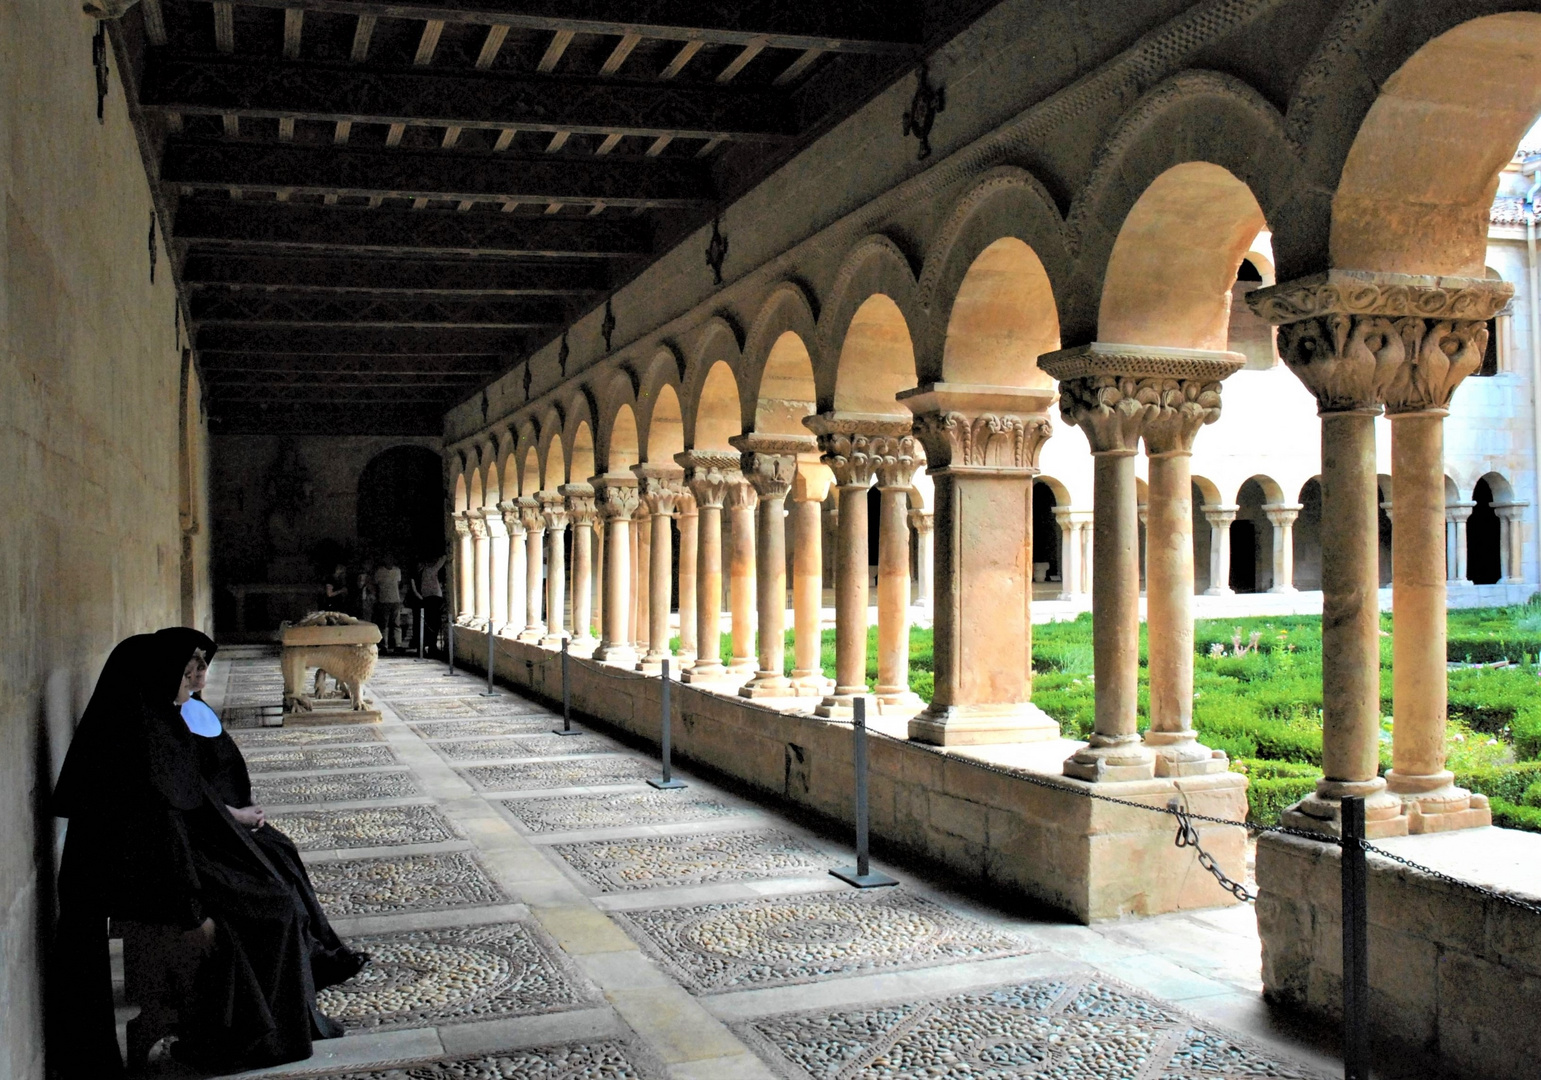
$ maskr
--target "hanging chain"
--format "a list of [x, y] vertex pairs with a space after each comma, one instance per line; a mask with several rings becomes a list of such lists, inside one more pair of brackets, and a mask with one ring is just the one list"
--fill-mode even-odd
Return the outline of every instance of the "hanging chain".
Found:
[[1221, 887], [1243, 902], [1254, 902], [1257, 896], [1244, 885], [1228, 877], [1218, 865], [1212, 856], [1201, 847], [1199, 834], [1190, 816], [1179, 804], [1179, 796], [1173, 796], [1167, 807], [1177, 820], [1177, 828], [1174, 843], [1178, 849], [1190, 847], [1195, 851], [1200, 866], [1213, 875]]

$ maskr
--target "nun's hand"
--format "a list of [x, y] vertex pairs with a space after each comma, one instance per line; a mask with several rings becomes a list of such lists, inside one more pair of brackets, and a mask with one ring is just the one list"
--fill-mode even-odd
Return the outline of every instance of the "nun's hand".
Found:
[[260, 806], [252, 806], [243, 808], [227, 807], [231, 815], [237, 822], [250, 829], [257, 830], [265, 824], [265, 814]]

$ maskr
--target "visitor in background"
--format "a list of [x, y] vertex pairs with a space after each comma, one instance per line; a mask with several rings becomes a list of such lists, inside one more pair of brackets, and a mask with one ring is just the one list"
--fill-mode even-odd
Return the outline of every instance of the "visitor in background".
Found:
[[376, 593], [374, 605], [375, 621], [382, 631], [382, 650], [388, 653], [395, 649], [394, 635], [402, 603], [401, 586], [402, 575], [392, 555], [387, 554], [382, 558], [380, 566], [374, 571], [374, 582]]
[[324, 582], [324, 595], [323, 610], [346, 612], [350, 610], [350, 592], [347, 569], [345, 565], [339, 563], [334, 568], [332, 573]]
[[356, 581], [356, 591], [357, 595], [355, 616], [365, 622], [372, 622], [374, 618], [374, 608], [376, 600], [376, 590], [373, 578], [373, 566], [366, 563], [365, 567], [358, 575]]
[[442, 555], [434, 563], [419, 563], [417, 589], [422, 598], [426, 648], [432, 652], [438, 652], [438, 641], [444, 608], [444, 596], [439, 574], [445, 563], [447, 557]]

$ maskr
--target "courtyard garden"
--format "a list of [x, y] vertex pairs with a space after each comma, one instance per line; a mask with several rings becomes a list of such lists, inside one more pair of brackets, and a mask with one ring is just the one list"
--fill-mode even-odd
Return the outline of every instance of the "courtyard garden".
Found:
[[[1194, 724], [1203, 743], [1228, 754], [1233, 770], [1249, 775], [1250, 817], [1261, 824], [1277, 823], [1279, 811], [1308, 793], [1321, 773], [1321, 620], [1318, 615], [1199, 621], [1196, 626]], [[1541, 681], [1536, 663], [1541, 656], [1541, 600], [1520, 607], [1449, 611], [1448, 765], [1460, 785], [1489, 796], [1495, 824], [1541, 832]], [[1094, 682], [1091, 616], [1084, 613], [1078, 620], [1034, 626], [1034, 702], [1059, 721], [1066, 737], [1087, 738], [1094, 726]], [[1391, 615], [1382, 615], [1381, 768], [1390, 769], [1392, 732]], [[934, 681], [932, 630], [914, 627], [910, 639], [910, 687], [925, 700], [931, 699]], [[1144, 628], [1142, 624], [1140, 669], [1141, 729], [1148, 709]], [[877, 673], [877, 628], [869, 629], [867, 668], [868, 685], [875, 685]], [[823, 632], [822, 659], [825, 674], [834, 673], [835, 631]], [[786, 671], [792, 670], [791, 635], [787, 636]], [[723, 660], [730, 659], [729, 638], [723, 635]]]

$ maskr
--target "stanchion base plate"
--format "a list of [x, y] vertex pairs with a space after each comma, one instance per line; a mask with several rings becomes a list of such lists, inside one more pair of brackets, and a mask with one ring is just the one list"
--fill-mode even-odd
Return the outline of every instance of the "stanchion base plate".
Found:
[[677, 779], [671, 779], [667, 781], [660, 779], [648, 779], [646, 782], [651, 786], [657, 789], [664, 790], [671, 790], [684, 788], [688, 785]]
[[495, 691], [482, 691], [477, 696], [488, 698], [501, 696]]
[[585, 734], [584, 730], [576, 729], [565, 729], [560, 728], [554, 729], [552, 733], [561, 736], [576, 736]]
[[871, 888], [893, 886], [900, 884], [897, 880], [879, 872], [871, 871], [864, 875], [858, 873], [857, 868], [853, 866], [830, 869], [830, 874], [857, 888]]

